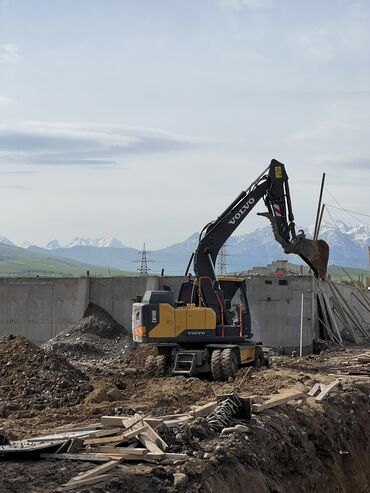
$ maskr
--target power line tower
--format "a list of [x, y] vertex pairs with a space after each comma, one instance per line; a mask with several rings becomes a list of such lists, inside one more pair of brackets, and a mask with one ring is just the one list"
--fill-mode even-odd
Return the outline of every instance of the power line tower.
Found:
[[223, 275], [227, 273], [227, 258], [229, 255], [227, 252], [227, 243], [223, 244], [219, 252], [219, 254], [217, 260], [217, 266], [218, 274]]
[[140, 276], [148, 276], [148, 271], [152, 270], [148, 267], [148, 263], [152, 262], [152, 260], [148, 259], [147, 256], [149, 252], [146, 249], [145, 241], [143, 244], [143, 248], [142, 250], [138, 252], [139, 256], [139, 258], [135, 262], [140, 263], [140, 267], [138, 267], [137, 271], [139, 272]]

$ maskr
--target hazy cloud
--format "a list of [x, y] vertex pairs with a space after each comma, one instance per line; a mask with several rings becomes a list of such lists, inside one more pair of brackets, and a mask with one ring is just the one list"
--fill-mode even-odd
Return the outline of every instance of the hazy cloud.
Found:
[[4, 44], [0, 46], [0, 63], [6, 63], [10, 64], [19, 63], [22, 59], [21, 55], [19, 54], [18, 47], [16, 44]]
[[220, 0], [220, 4], [222, 7], [234, 10], [241, 10], [245, 8], [256, 10], [261, 9], [269, 8], [273, 6], [273, 0]]
[[137, 155], [187, 150], [195, 147], [202, 143], [201, 140], [178, 134], [147, 128], [133, 128], [108, 125], [64, 123], [42, 123], [35, 122], [21, 125], [14, 128], [0, 128], [0, 163], [24, 163], [58, 165], [77, 165], [98, 166], [115, 164], [120, 157], [129, 154]]

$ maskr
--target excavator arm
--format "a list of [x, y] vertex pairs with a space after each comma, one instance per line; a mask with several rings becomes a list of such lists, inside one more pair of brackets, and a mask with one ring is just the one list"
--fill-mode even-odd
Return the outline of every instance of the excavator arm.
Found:
[[280, 243], [286, 253], [294, 253], [300, 256], [310, 267], [317, 278], [324, 279], [326, 272], [329, 253], [329, 248], [324, 240], [310, 240], [306, 238], [303, 231], [296, 233], [292, 209], [287, 175], [284, 165], [273, 158], [270, 164], [264, 171], [250, 186], [247, 190], [241, 192], [228, 208], [214, 221], [206, 225], [201, 233], [198, 246], [189, 264], [194, 260], [194, 269], [198, 285], [198, 298], [203, 305], [213, 308], [216, 313], [218, 323], [226, 325], [230, 323], [228, 312], [225, 308], [225, 300], [215, 270], [217, 256], [222, 246], [247, 216], [258, 202], [263, 198], [268, 211], [260, 214], [266, 217], [270, 220], [276, 241]]

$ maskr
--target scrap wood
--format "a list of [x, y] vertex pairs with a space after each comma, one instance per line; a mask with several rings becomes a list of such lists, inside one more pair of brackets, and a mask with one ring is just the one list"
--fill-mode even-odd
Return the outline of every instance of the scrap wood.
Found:
[[92, 478], [79, 481], [72, 481], [64, 484], [60, 487], [59, 491], [69, 491], [74, 489], [99, 483], [107, 480], [111, 478], [113, 476], [110, 474], [102, 474], [102, 475]]
[[104, 429], [96, 432], [90, 435], [89, 434], [89, 438], [96, 438], [112, 436], [112, 435], [119, 434], [121, 431], [122, 433], [123, 426], [119, 428]]
[[78, 453], [74, 454], [66, 453], [41, 453], [39, 458], [46, 459], [69, 460], [85, 461], [92, 462], [107, 462], [110, 460], [109, 457], [92, 453]]
[[[190, 457], [184, 453], [166, 453], [158, 454], [149, 452], [144, 456], [140, 456], [128, 455], [122, 458], [125, 461], [149, 461], [166, 459], [173, 460], [186, 460]], [[107, 456], [113, 459], [121, 457], [120, 455], [112, 454], [101, 454], [107, 457]]]
[[174, 428], [181, 425], [182, 424], [193, 419], [193, 417], [191, 416], [183, 416], [183, 417], [176, 419], [165, 421], [162, 423], [168, 428]]
[[315, 383], [308, 393], [306, 394], [312, 397], [319, 392], [321, 385], [320, 383]]
[[[153, 428], [147, 423], [147, 430], [143, 433], [139, 433], [138, 437], [139, 441], [147, 447], [150, 452], [156, 453], [167, 450], [168, 446], [164, 440], [159, 436]], [[125, 426], [128, 426], [128, 428], [132, 427], [137, 430], [140, 426], [140, 422], [145, 418], [135, 413], [134, 418], [125, 418], [123, 421]]]
[[322, 387], [320, 394], [316, 397], [315, 401], [317, 402], [321, 402], [327, 395], [329, 392], [340, 384], [340, 382], [339, 380], [335, 380], [328, 385]]
[[289, 391], [285, 391], [285, 392], [272, 397], [268, 400], [263, 403], [259, 404], [252, 404], [252, 412], [258, 413], [265, 410], [279, 405], [284, 404], [292, 400], [297, 399], [304, 396], [304, 393], [296, 390]]
[[134, 437], [148, 429], [148, 425], [145, 425], [137, 429], [132, 430], [128, 432], [125, 432], [119, 435], [105, 437], [93, 438], [86, 439], [83, 443], [86, 445], [95, 445], [107, 443], [118, 443], [122, 442], [127, 441], [131, 438]]
[[81, 482], [81, 480], [89, 479], [100, 475], [114, 468], [119, 464], [121, 463], [123, 459], [119, 458], [120, 459], [114, 459], [104, 464], [97, 466], [94, 468], [84, 473], [81, 473], [77, 476], [73, 477], [70, 481], [79, 482]]
[[[133, 455], [137, 457], [143, 456], [147, 455], [148, 451], [146, 448], [129, 448], [129, 449], [125, 447], [114, 447], [102, 446], [100, 447], [96, 447], [93, 449], [93, 453], [102, 453], [108, 455], [115, 455], [124, 457], [126, 455]], [[163, 456], [163, 452], [161, 452], [162, 454]]]
[[211, 402], [201, 406], [197, 406], [196, 408], [191, 411], [191, 416], [192, 414], [195, 418], [208, 416], [208, 415], [216, 409], [217, 405], [217, 401], [213, 401]]

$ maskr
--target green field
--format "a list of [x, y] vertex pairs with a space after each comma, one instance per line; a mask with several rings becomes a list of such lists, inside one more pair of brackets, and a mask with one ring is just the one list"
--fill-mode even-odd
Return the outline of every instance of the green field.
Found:
[[58, 276], [84, 276], [88, 270], [91, 276], [135, 276], [137, 273], [122, 271], [123, 270], [93, 266], [69, 259], [55, 257], [29, 251], [22, 248], [0, 244], [0, 276]]
[[351, 277], [356, 283], [360, 281], [366, 286], [366, 279], [370, 277], [370, 271], [365, 269], [361, 269], [348, 267], [343, 267], [334, 265], [328, 266], [328, 273], [332, 280], [339, 281], [347, 282], [351, 283]]

